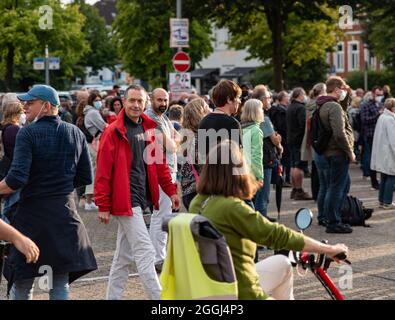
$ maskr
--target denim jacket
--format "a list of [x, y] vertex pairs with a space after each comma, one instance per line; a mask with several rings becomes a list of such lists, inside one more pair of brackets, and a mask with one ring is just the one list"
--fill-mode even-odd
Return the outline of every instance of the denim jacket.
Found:
[[83, 133], [74, 125], [61, 121], [58, 116], [44, 116], [34, 123], [20, 129], [17, 135], [12, 165], [5, 179], [6, 184], [12, 189], [15, 190], [22, 188], [21, 195], [21, 200], [34, 197], [39, 198], [62, 196], [69, 194], [77, 187], [92, 183], [92, 168], [86, 140]]

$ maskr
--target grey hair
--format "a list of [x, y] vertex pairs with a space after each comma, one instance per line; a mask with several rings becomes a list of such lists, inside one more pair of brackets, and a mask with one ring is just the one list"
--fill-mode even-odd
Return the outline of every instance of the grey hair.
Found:
[[242, 123], [249, 122], [253, 122], [260, 123], [264, 121], [263, 107], [263, 103], [260, 100], [256, 99], [250, 99], [245, 102], [241, 116], [241, 121]]
[[293, 89], [291, 96], [291, 101], [292, 101], [298, 98], [300, 95], [305, 94], [305, 90], [301, 87], [297, 87]]
[[145, 95], [147, 101], [148, 99], [148, 95], [144, 87], [140, 85], [132, 84], [133, 85], [129, 85], [125, 91], [125, 96], [126, 100], [128, 97], [128, 92], [131, 90], [143, 91]]

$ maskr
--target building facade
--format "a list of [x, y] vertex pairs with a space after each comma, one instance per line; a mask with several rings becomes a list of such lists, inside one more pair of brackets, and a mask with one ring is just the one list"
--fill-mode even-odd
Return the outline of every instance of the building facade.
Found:
[[367, 64], [368, 70], [380, 71], [383, 67], [382, 63], [369, 51], [366, 44], [363, 40], [362, 35], [364, 30], [358, 20], [354, 20], [351, 29], [344, 30], [345, 36], [344, 38], [339, 40], [333, 52], [327, 54], [327, 62], [331, 67], [331, 74], [335, 74], [346, 78], [351, 72], [358, 71], [365, 71], [365, 61]]

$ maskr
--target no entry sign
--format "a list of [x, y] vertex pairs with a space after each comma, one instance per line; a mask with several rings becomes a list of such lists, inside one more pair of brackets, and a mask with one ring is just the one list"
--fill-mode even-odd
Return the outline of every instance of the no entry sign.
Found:
[[185, 72], [189, 70], [190, 66], [190, 58], [188, 54], [182, 51], [180, 51], [176, 53], [173, 58], [173, 66], [176, 72]]

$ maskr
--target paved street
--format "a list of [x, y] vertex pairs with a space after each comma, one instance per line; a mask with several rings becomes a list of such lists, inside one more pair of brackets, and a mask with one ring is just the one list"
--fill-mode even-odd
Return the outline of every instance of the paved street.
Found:
[[[369, 181], [362, 180], [359, 168], [355, 165], [351, 169], [352, 177], [352, 183], [351, 194], [359, 197], [364, 203], [366, 207], [370, 207], [375, 209], [373, 216], [368, 222], [372, 228], [355, 227], [353, 233], [348, 235], [340, 235], [326, 234], [324, 228], [318, 226], [316, 222], [305, 233], [319, 240], [328, 239], [330, 243], [342, 242], [348, 245], [350, 249], [350, 254], [349, 258], [352, 262], [353, 274], [352, 288], [341, 290], [346, 299], [395, 299], [395, 234], [395, 212], [378, 209], [377, 192], [371, 190]], [[99, 269], [85, 277], [71, 286], [71, 299], [104, 299], [108, 276], [115, 247], [116, 235], [116, 226], [113, 220], [107, 227], [98, 223], [96, 212], [87, 212], [82, 209], [80, 213], [88, 230], [98, 263]], [[309, 272], [304, 276], [299, 276], [295, 269], [295, 299], [328, 299], [329, 297], [317, 279]], [[300, 207], [309, 207], [316, 216], [316, 207], [314, 201], [293, 201], [289, 200], [290, 189], [284, 189], [283, 196], [283, 206], [281, 216], [281, 222], [294, 229], [294, 214]], [[132, 275], [128, 281], [125, 299], [146, 299], [142, 285], [135, 273], [135, 268], [132, 266], [130, 271]], [[333, 265], [330, 273], [337, 285], [340, 275], [338, 265]], [[277, 216], [274, 199], [274, 191], [271, 195], [270, 212], [272, 217]], [[5, 299], [5, 281], [3, 281], [0, 288], [0, 299]], [[38, 291], [34, 299], [47, 299], [47, 295]], [[305, 189], [309, 190], [310, 179], [305, 179]]]

